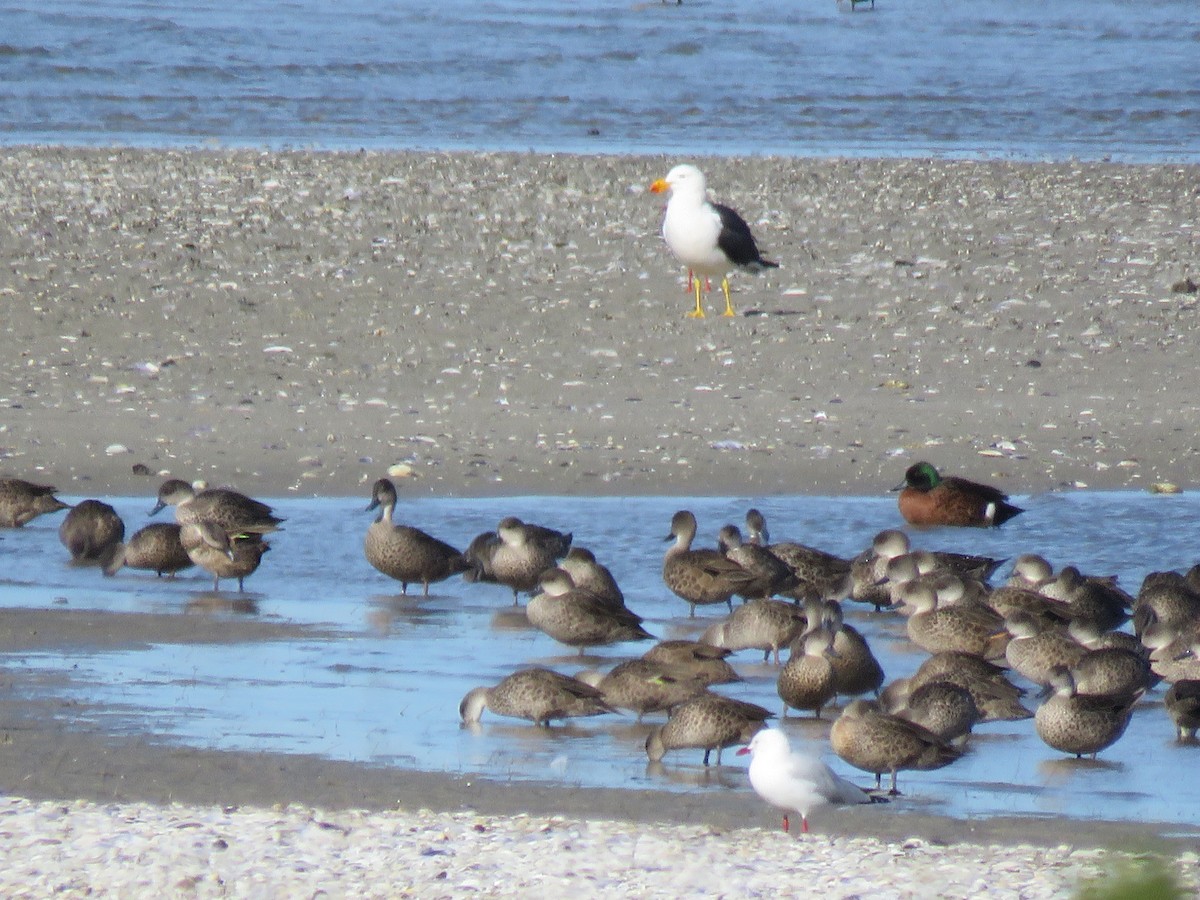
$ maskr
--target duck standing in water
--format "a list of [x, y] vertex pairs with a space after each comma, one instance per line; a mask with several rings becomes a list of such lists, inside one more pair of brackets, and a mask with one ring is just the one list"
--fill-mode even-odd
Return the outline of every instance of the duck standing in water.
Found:
[[573, 535], [535, 524], [526, 523], [514, 516], [507, 516], [500, 521], [495, 532], [484, 532], [473, 539], [466, 552], [472, 567], [463, 577], [467, 581], [505, 584], [513, 591], [513, 606], [518, 605], [520, 592], [536, 589], [542, 572], [557, 566], [560, 559], [569, 553]]
[[459, 712], [463, 725], [477, 726], [485, 708], [497, 715], [527, 719], [542, 727], [549, 728], [551, 720], [578, 717], [587, 717], [614, 712], [598, 689], [579, 680], [543, 667], [530, 667], [510, 674], [493, 687], [477, 687], [468, 692], [460, 703]]
[[403, 594], [407, 594], [408, 583], [422, 583], [424, 596], [428, 596], [430, 583], [442, 581], [471, 568], [471, 563], [464, 554], [448, 544], [415, 527], [393, 524], [392, 518], [397, 502], [397, 491], [389, 479], [379, 479], [373, 484], [371, 501], [365, 511], [380, 509], [379, 515], [368, 529], [364, 541], [364, 553], [369, 563], [379, 571], [401, 582]]
[[270, 545], [257, 533], [231, 534], [212, 521], [202, 521], [198, 523], [182, 525], [180, 533], [181, 545], [194, 563], [214, 576], [213, 590], [219, 590], [219, 579], [224, 578], [237, 578], [239, 592], [244, 590], [244, 578], [258, 570], [263, 555], [270, 550]]
[[70, 509], [60, 525], [59, 532], [60, 541], [69, 551], [74, 562], [98, 562], [105, 566], [111, 561], [125, 533], [124, 522], [112, 506], [99, 500], [86, 499]]
[[176, 572], [189, 568], [195, 564], [183, 547], [180, 535], [182, 526], [177, 523], [151, 523], [138, 530], [128, 541], [116, 545], [110, 559], [104, 564], [104, 575], [113, 576], [123, 567], [154, 571], [160, 578], [164, 573], [173, 578]]
[[182, 525], [196, 524], [205, 521], [214, 523], [229, 533], [243, 533], [264, 534], [276, 531], [283, 520], [274, 515], [271, 507], [234, 490], [226, 488], [203, 488], [198, 491], [191, 485], [179, 479], [169, 479], [160, 486], [155, 507], [149, 512], [152, 517], [168, 506], [175, 506], [175, 520]]
[[996, 488], [955, 476], [941, 476], [935, 467], [923, 461], [910, 466], [905, 473], [905, 481], [894, 489], [900, 491], [898, 504], [901, 515], [911, 524], [921, 526], [950, 526], [989, 527], [1002, 525], [1025, 510], [1008, 502], [1008, 496]]
[[692, 544], [698, 527], [694, 514], [687, 510], [680, 510], [674, 514], [666, 541], [675, 541], [665, 554], [662, 575], [665, 584], [675, 594], [690, 604], [690, 616], [694, 618], [696, 606], [726, 603], [732, 613], [732, 597], [756, 580], [755, 576], [716, 549], [702, 548], [693, 549]]

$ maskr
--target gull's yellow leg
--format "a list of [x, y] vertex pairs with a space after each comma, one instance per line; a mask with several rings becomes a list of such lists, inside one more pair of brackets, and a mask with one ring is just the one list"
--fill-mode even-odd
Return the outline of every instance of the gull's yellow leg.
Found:
[[702, 286], [700, 278], [694, 278], [693, 283], [695, 299], [695, 309], [686, 315], [689, 317], [701, 318], [705, 316], [701, 303], [701, 294]]
[[729, 285], [727, 277], [722, 278], [722, 288], [726, 302], [726, 307], [723, 316], [728, 317], [733, 317], [735, 314], [731, 302]]

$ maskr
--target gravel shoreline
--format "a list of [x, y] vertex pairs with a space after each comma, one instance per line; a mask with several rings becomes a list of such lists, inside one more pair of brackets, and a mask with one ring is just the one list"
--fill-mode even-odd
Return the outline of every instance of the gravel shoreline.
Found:
[[[531, 816], [495, 817], [422, 811], [381, 813], [329, 812], [294, 806], [271, 809], [6, 801], [0, 807], [0, 824], [7, 846], [0, 888], [9, 897], [64, 896], [315, 896], [348, 897], [565, 896], [569, 891], [604, 897], [793, 896], [911, 898], [924, 897], [1059, 898], [1072, 896], [1080, 886], [1114, 873], [1119, 855], [1074, 849], [956, 845], [953, 852], [916, 838], [890, 844], [866, 837], [793, 836], [761, 829], [720, 830], [704, 826], [630, 825], [624, 822]], [[1197, 856], [1191, 852], [1175, 859], [1181, 885], [1196, 889]]]
[[698, 159], [716, 197], [740, 209], [781, 271], [733, 279], [739, 318], [689, 320], [681, 273], [658, 236], [662, 203], [645, 189], [674, 159], [490, 153], [282, 153], [30, 147], [0, 154], [0, 224], [11, 237], [0, 250], [5, 342], [15, 350], [0, 361], [2, 473], [43, 478], [70, 494], [152, 494], [154, 479], [131, 474], [133, 468], [237, 485], [251, 493], [351, 494], [395, 464], [414, 474], [407, 491], [446, 495], [875, 493], [894, 486], [914, 458], [1024, 494], [1067, 488], [1145, 488], [1157, 481], [1194, 484], [1200, 411], [1191, 386], [1200, 322], [1187, 279], [1200, 280], [1194, 165], [758, 158]]

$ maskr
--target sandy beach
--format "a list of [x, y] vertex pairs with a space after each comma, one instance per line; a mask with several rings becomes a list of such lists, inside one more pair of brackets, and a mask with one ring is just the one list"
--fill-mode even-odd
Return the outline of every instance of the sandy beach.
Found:
[[1156, 481], [1193, 484], [1198, 405], [1191, 399], [1197, 299], [1196, 169], [1188, 166], [923, 160], [698, 159], [715, 197], [740, 209], [780, 271], [733, 278], [738, 317], [690, 319], [682, 272], [659, 237], [662, 202], [645, 188], [678, 160], [655, 157], [375, 153], [356, 154], [19, 148], [6, 151], [0, 168], [5, 356], [0, 365], [2, 473], [47, 480], [70, 494], [152, 494], [158, 472], [236, 485], [253, 493], [352, 494], [393, 464], [413, 472], [406, 491], [442, 495], [592, 493], [743, 494], [883, 492], [915, 458], [1025, 494], [1068, 488], [1145, 488]]
[[[645, 188], [679, 160], [657, 157], [8, 148], [0, 161], [0, 300], [6, 353], [0, 361], [0, 474], [55, 484], [67, 496], [153, 495], [163, 475], [204, 479], [262, 496], [363, 494], [363, 485], [391, 470], [409, 496], [884, 494], [917, 458], [1023, 496], [1057, 490], [1194, 488], [1199, 408], [1192, 389], [1200, 260], [1195, 166], [923, 160], [698, 159], [715, 197], [740, 209], [779, 271], [733, 277], [736, 318], [722, 319], [714, 291], [704, 320], [689, 319], [682, 272], [660, 239], [661, 202]], [[634, 861], [629, 822], [658, 856], [689, 852], [767, 895], [821, 872], [826, 896], [853, 896], [878, 886], [881, 860], [905, 860], [879, 896], [1068, 896], [1083, 879], [1111, 869], [1116, 854], [1093, 847], [1152, 848], [1175, 856], [1187, 885], [1196, 886], [1196, 854], [1153, 828], [1081, 826], [1068, 836], [1055, 821], [966, 823], [914, 815], [864, 823], [855, 810], [827, 810], [794, 858], [780, 864], [775, 815], [751, 794], [717, 807], [680, 795], [518, 788], [295, 757], [185, 750], [111, 733], [38, 704], [37, 677], [21, 669], [20, 654], [87, 643], [271, 640], [291, 636], [287, 625], [59, 611], [9, 610], [1, 623], [3, 830], [33, 835], [1, 880], [6, 894], [84, 893], [88, 863], [117, 860], [105, 892], [262, 893], [252, 866], [235, 876], [214, 862], [242, 827], [251, 848], [275, 841], [291, 893], [462, 895], [575, 889], [642, 896], [711, 890], [703, 865], [681, 872], [635, 863], [597, 875], [592, 862], [517, 879], [524, 858], [511, 848], [557, 841]], [[340, 844], [305, 871], [314, 850], [301, 833], [368, 836], [373, 855]], [[451, 841], [463, 861], [491, 834], [505, 834], [501, 856], [449, 866], [435, 841]], [[143, 830], [174, 835], [191, 868], [137, 837]], [[912, 874], [946, 870], [944, 844], [970, 843], [943, 884]], [[88, 844], [116, 822], [130, 834], [128, 846]], [[407, 866], [407, 877], [388, 884], [359, 875]], [[128, 859], [155, 859], [164, 872], [140, 872]]]

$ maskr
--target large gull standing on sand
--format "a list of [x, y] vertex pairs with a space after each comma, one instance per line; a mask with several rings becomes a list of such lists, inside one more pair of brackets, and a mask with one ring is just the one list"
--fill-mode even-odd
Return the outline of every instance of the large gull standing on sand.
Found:
[[[708, 201], [705, 176], [696, 166], [684, 164], [673, 168], [666, 177], [655, 181], [649, 188], [654, 193], [670, 192], [662, 229], [663, 236], [672, 253], [697, 276], [720, 277], [722, 290], [726, 301], [725, 316], [734, 316], [727, 276], [734, 267], [743, 267], [753, 270], [778, 267], [778, 263], [767, 260], [762, 257], [748, 225], [734, 209]], [[701, 301], [701, 279], [697, 277], [693, 281], [696, 308], [687, 315], [693, 317], [704, 317]]]

